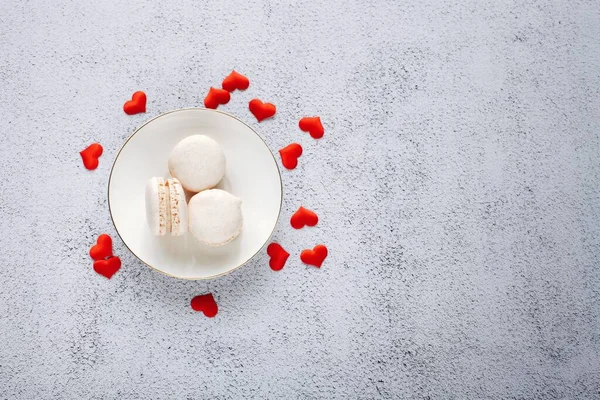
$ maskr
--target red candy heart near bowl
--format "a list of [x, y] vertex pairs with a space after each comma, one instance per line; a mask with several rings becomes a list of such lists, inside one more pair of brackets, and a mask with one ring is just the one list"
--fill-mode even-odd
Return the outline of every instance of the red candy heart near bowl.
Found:
[[301, 206], [292, 216], [290, 220], [291, 226], [296, 229], [300, 229], [306, 226], [313, 226], [317, 225], [318, 221], [318, 215], [312, 211], [307, 209]]
[[144, 113], [146, 110], [146, 105], [147, 99], [146, 94], [142, 91], [137, 91], [132, 95], [132, 99], [126, 102], [123, 107], [124, 112], [129, 115], [133, 115], [139, 113]]
[[190, 303], [191, 308], [195, 311], [202, 312], [206, 317], [211, 318], [217, 315], [218, 311], [218, 306], [211, 292], [207, 294], [195, 296]]
[[272, 270], [277, 271], [282, 270], [290, 254], [278, 243], [271, 243], [267, 248], [267, 253], [270, 257], [269, 265]]
[[256, 118], [258, 122], [260, 122], [275, 115], [276, 111], [276, 106], [271, 103], [264, 103], [258, 99], [252, 99], [249, 104], [249, 108], [251, 112]]
[[121, 266], [121, 262], [119, 257], [111, 257], [106, 260], [98, 260], [94, 262], [93, 267], [95, 271], [99, 274], [104, 276], [110, 280], [114, 274], [119, 270]]
[[112, 240], [110, 236], [106, 234], [101, 234], [97, 240], [97, 244], [92, 247], [89, 252], [90, 256], [93, 260], [104, 260], [109, 257], [113, 256], [112, 249]]
[[222, 84], [222, 88], [228, 91], [228, 92], [232, 92], [237, 89], [238, 90], [246, 90], [249, 86], [250, 83], [248, 78], [234, 70], [223, 80]]
[[299, 127], [302, 131], [309, 132], [310, 136], [315, 139], [323, 138], [324, 132], [324, 128], [321, 122], [320, 117], [304, 117], [299, 122]]
[[97, 168], [99, 164], [99, 158], [103, 152], [103, 147], [97, 143], [93, 143], [84, 150], [80, 152], [81, 157], [85, 168], [89, 170], [93, 170]]
[[323, 262], [328, 254], [328, 250], [326, 246], [322, 245], [318, 245], [311, 249], [303, 250], [300, 257], [302, 261], [307, 264], [315, 266], [319, 268], [321, 267]]
[[302, 155], [303, 151], [302, 146], [297, 143], [292, 143], [279, 151], [281, 158], [283, 166], [288, 169], [295, 169], [298, 164], [298, 158]]
[[212, 109], [216, 109], [220, 105], [226, 104], [230, 101], [231, 95], [227, 90], [216, 88], [210, 87], [209, 91], [204, 100], [204, 104], [206, 108]]

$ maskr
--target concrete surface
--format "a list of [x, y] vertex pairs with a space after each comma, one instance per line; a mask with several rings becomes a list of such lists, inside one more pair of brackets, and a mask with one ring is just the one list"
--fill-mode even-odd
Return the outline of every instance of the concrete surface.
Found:
[[[284, 2], [243, 0], [156, 2], [104, 0], [59, 2], [0, 1], [0, 169], [4, 189], [0, 195], [0, 398], [13, 399], [345, 399], [599, 399], [600, 395], [600, 10], [598, 1], [566, 0], [515, 1], [438, 0]], [[122, 142], [145, 120], [169, 109], [200, 105], [209, 85], [217, 85], [233, 67], [250, 77], [252, 86], [221, 109], [238, 115], [256, 127], [274, 151], [295, 140], [306, 148], [298, 169], [284, 172], [285, 206], [275, 238], [293, 254], [283, 272], [270, 271], [265, 252], [234, 274], [210, 282], [187, 282], [170, 279], [143, 266], [115, 239], [115, 250], [125, 265], [110, 282], [94, 273], [86, 251], [101, 232], [115, 233], [108, 215], [106, 189], [110, 166]], [[295, 231], [288, 226], [289, 216], [300, 204], [317, 211], [322, 219], [317, 228]], [[189, 309], [190, 297], [212, 290], [221, 311], [212, 321]], [[256, 96], [278, 105], [277, 117], [257, 125], [247, 110], [248, 100]], [[331, 251], [321, 271], [301, 264], [297, 254], [322, 241]], [[317, 142], [297, 130], [299, 116], [320, 114], [326, 127], [325, 138]], [[106, 149], [95, 172], [84, 171], [78, 152], [95, 140]], [[147, 91], [148, 113], [131, 117], [121, 112], [122, 103], [136, 90]]]

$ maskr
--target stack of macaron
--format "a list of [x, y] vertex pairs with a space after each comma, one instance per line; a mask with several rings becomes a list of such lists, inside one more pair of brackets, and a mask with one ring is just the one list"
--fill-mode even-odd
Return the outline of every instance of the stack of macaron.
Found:
[[[152, 233], [159, 236], [169, 235], [180, 236], [189, 231], [198, 241], [210, 246], [221, 246], [236, 238], [241, 231], [243, 223], [241, 208], [241, 199], [223, 190], [214, 188], [221, 180], [225, 174], [226, 158], [223, 150], [217, 142], [205, 135], [191, 135], [180, 141], [172, 150], [168, 160], [169, 172], [173, 178], [165, 179], [158, 177], [151, 178], [146, 185], [146, 208], [148, 224]], [[195, 193], [187, 204], [184, 190]]]

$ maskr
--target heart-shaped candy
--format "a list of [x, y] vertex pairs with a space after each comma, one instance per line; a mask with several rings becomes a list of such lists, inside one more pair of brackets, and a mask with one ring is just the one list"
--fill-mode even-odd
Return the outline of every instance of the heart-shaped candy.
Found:
[[292, 143], [279, 151], [282, 161], [283, 166], [288, 169], [295, 169], [298, 163], [298, 159], [302, 154], [302, 148], [300, 144], [296, 143]]
[[104, 276], [109, 279], [120, 269], [121, 265], [121, 260], [117, 257], [111, 257], [105, 260], [98, 260], [94, 262], [93, 267], [95, 271], [99, 274]]
[[306, 226], [315, 226], [318, 222], [318, 217], [316, 213], [301, 206], [292, 216], [290, 220], [291, 226], [296, 229], [300, 229]]
[[310, 265], [320, 268], [324, 260], [327, 256], [328, 252], [327, 248], [323, 245], [316, 245], [313, 250], [307, 249], [302, 251], [300, 257], [303, 262]]
[[99, 163], [99, 158], [102, 154], [103, 150], [102, 146], [98, 143], [94, 143], [79, 153], [83, 161], [84, 167], [89, 170], [93, 170], [97, 168]]
[[240, 90], [246, 90], [249, 86], [250, 83], [248, 78], [241, 74], [240, 74], [234, 70], [222, 81], [222, 88], [228, 91], [228, 92], [232, 92], [237, 89]]
[[104, 260], [107, 258], [112, 256], [112, 240], [110, 236], [106, 234], [101, 234], [97, 240], [97, 244], [92, 247], [89, 252], [90, 255], [93, 260]]
[[258, 99], [254, 99], [249, 102], [249, 109], [259, 122], [263, 120], [273, 116], [276, 112], [276, 107], [271, 103], [264, 103]]
[[319, 116], [314, 117], [306, 117], [302, 118], [299, 122], [299, 127], [302, 131], [309, 132], [310, 136], [315, 139], [323, 138], [324, 133], [324, 129]]
[[212, 109], [216, 109], [220, 105], [227, 104], [230, 100], [230, 94], [227, 90], [216, 88], [210, 87], [209, 91], [204, 100], [204, 104], [206, 108]]
[[271, 243], [267, 248], [267, 253], [270, 257], [269, 265], [272, 270], [277, 271], [281, 270], [284, 266], [290, 254], [280, 245], [277, 243]]
[[131, 115], [139, 113], [142, 113], [146, 111], [146, 100], [147, 102], [146, 94], [142, 91], [137, 91], [132, 95], [132, 99], [124, 103], [123, 109], [126, 114]]
[[191, 301], [191, 308], [196, 311], [203, 312], [205, 316], [211, 318], [215, 316], [218, 312], [218, 306], [216, 303], [212, 294], [208, 293], [203, 295], [195, 296]]

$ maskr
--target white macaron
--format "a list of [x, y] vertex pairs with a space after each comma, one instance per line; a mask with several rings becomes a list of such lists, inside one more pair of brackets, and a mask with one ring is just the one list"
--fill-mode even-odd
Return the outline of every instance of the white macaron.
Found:
[[153, 177], [147, 183], [145, 197], [147, 221], [151, 231], [154, 235], [163, 236], [168, 233], [173, 236], [180, 236], [186, 233], [188, 229], [187, 220], [187, 207], [185, 193], [180, 183], [177, 179], [164, 179], [160, 177]]
[[171, 175], [179, 180], [184, 188], [192, 192], [198, 192], [215, 187], [223, 177], [225, 173], [226, 161], [224, 151], [218, 143], [209, 137], [202, 135], [193, 135], [187, 137], [179, 142], [172, 150], [168, 160], [168, 165]]
[[239, 235], [241, 231], [243, 223], [243, 218], [241, 208], [242, 200], [223, 190], [217, 189], [211, 189], [199, 193], [193, 196], [188, 204], [189, 230], [200, 242], [210, 246], [220, 246], [229, 242]]

